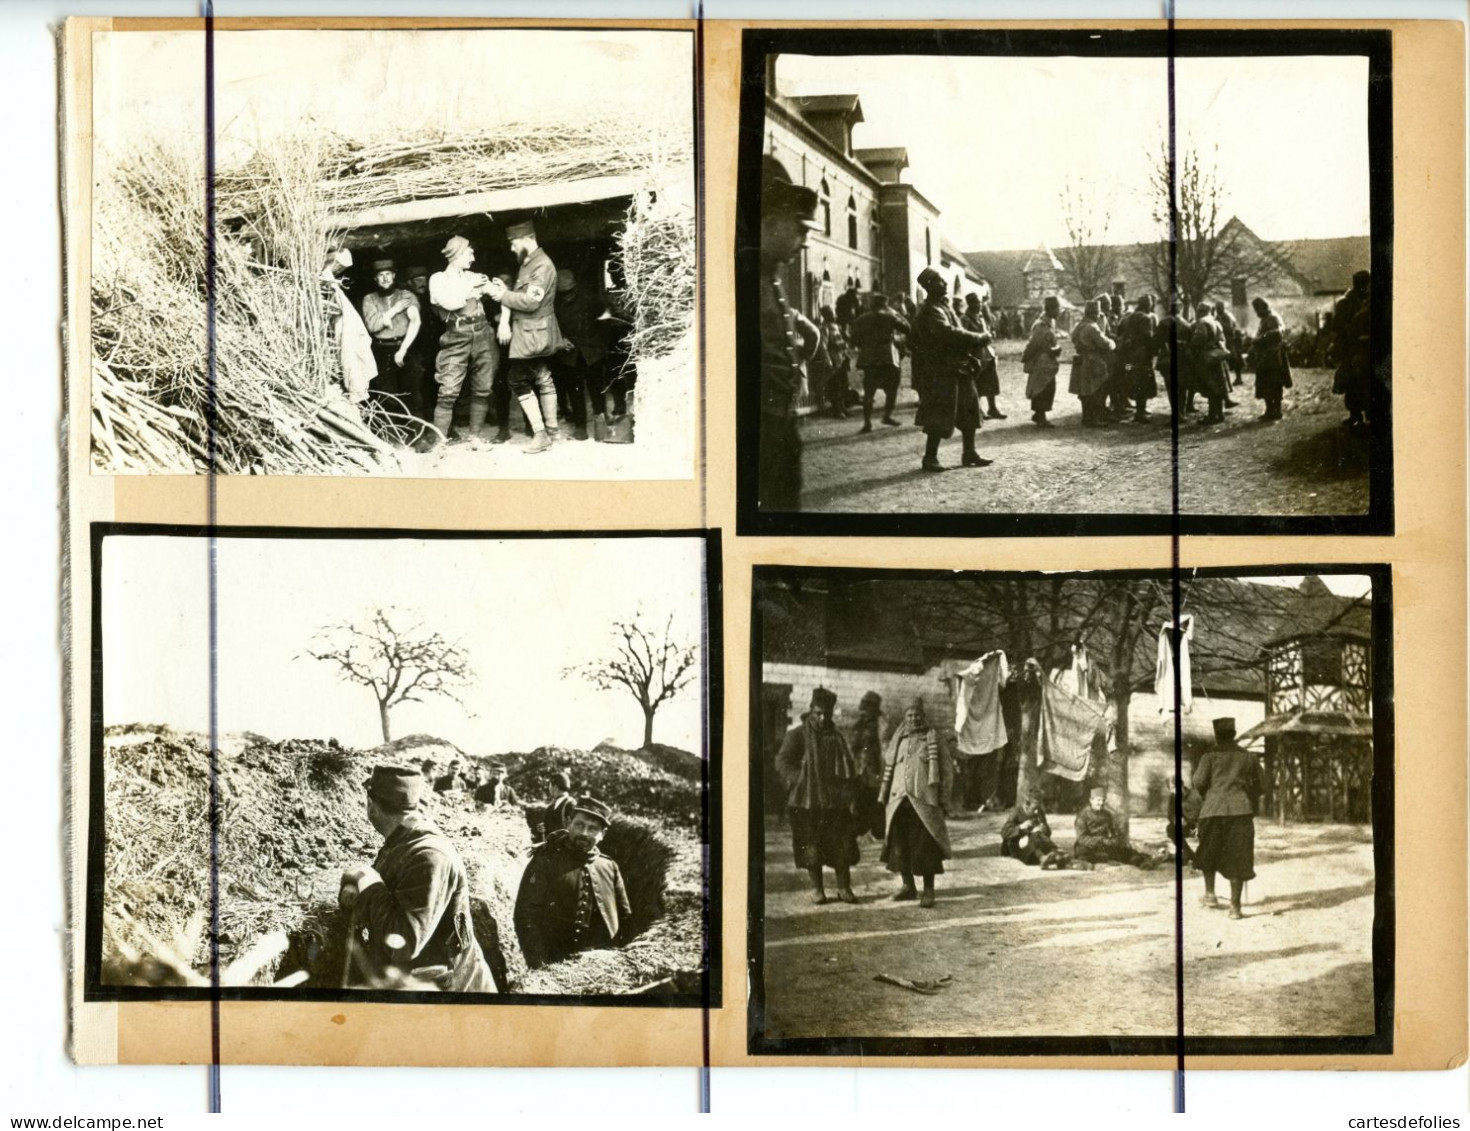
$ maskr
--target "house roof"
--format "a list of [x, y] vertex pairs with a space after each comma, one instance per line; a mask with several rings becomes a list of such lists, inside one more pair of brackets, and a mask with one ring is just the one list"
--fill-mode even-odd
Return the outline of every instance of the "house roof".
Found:
[[[1360, 236], [1272, 243], [1262, 239], [1235, 216], [1223, 227], [1241, 229], [1249, 239], [1257, 241], [1279, 265], [1282, 272], [1297, 282], [1308, 293], [1342, 293], [1350, 289], [1353, 271], [1369, 269], [1372, 245], [1368, 236]], [[1044, 253], [1051, 257], [1053, 270], [1062, 268], [1054, 253], [1044, 246], [1032, 249], [966, 252], [966, 258], [992, 284], [993, 305], [1000, 307], [1021, 306], [1027, 302], [1025, 272], [1033, 268], [1033, 258]], [[1100, 245], [1114, 253], [1117, 263], [1116, 278], [1124, 283], [1125, 293], [1131, 296], [1152, 289], [1154, 284], [1141, 269], [1140, 244]], [[1077, 303], [1088, 298], [1069, 289], [1066, 297]]]
[[1272, 736], [1287, 734], [1304, 734], [1317, 736], [1373, 738], [1373, 723], [1370, 716], [1336, 712], [1310, 712], [1298, 710], [1268, 717], [1239, 736], [1237, 740], [1243, 744], [1250, 743]]
[[1295, 241], [1282, 247], [1302, 275], [1309, 280], [1315, 293], [1344, 293], [1350, 289], [1353, 272], [1367, 270], [1371, 267], [1371, 238], [1365, 235], [1344, 237]]
[[855, 94], [831, 94], [827, 95], [793, 96], [788, 99], [802, 114], [809, 117], [822, 114], [842, 113], [848, 115], [852, 123], [864, 122], [859, 96]]
[[900, 170], [908, 166], [908, 153], [906, 147], [877, 147], [875, 148], [855, 148], [854, 155], [858, 160], [869, 166], [877, 164], [896, 164]]
[[968, 276], [978, 281], [982, 277], [965, 255], [949, 237], [941, 233], [940, 240], [941, 258], [950, 260], [960, 265]]

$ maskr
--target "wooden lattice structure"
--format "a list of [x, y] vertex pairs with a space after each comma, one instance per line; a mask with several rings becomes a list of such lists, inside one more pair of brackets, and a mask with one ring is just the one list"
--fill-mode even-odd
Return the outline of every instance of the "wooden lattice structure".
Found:
[[1370, 821], [1373, 765], [1372, 730], [1372, 655], [1370, 639], [1354, 633], [1299, 635], [1274, 642], [1266, 647], [1267, 718], [1240, 737], [1243, 744], [1263, 743], [1265, 780], [1262, 814], [1274, 814], [1279, 820], [1363, 822]]

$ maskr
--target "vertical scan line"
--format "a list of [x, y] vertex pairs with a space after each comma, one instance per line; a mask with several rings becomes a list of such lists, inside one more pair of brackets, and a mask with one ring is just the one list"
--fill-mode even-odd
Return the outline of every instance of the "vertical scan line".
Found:
[[1173, 654], [1174, 791], [1175, 889], [1174, 909], [1176, 1024], [1176, 1061], [1173, 1096], [1175, 1114], [1185, 1113], [1185, 1027], [1183, 917], [1182, 742], [1182, 674], [1180, 669], [1181, 649], [1181, 515], [1179, 424], [1182, 392], [1179, 381], [1180, 342], [1178, 321], [1171, 309], [1178, 291], [1178, 247], [1179, 225], [1177, 169], [1176, 47], [1175, 0], [1165, 0], [1167, 97], [1168, 244], [1170, 327], [1171, 438], [1171, 604], [1172, 622], [1167, 635]]
[[709, 527], [708, 507], [709, 489], [708, 461], [708, 433], [709, 421], [708, 398], [705, 279], [706, 234], [704, 109], [706, 96], [702, 63], [704, 56], [704, 0], [694, 0], [694, 134], [696, 273], [695, 315], [696, 319], [698, 380], [696, 409], [699, 421], [697, 447], [701, 526]]
[[206, 486], [208, 569], [209, 791], [208, 795], [210, 932], [209, 941], [211, 1062], [209, 1076], [209, 1113], [221, 1113], [220, 1033], [219, 906], [218, 653], [217, 492], [217, 375], [216, 300], [215, 177], [216, 165], [214, 80], [215, 70], [213, 1], [204, 0], [205, 214], [206, 366], [207, 481]]
[[700, 815], [701, 889], [702, 893], [701, 926], [703, 937], [701, 972], [701, 1027], [702, 1049], [699, 1083], [699, 1109], [701, 1114], [710, 1114], [711, 1067], [711, 1018], [712, 972], [715, 968], [713, 948], [719, 944], [711, 932], [712, 901], [720, 896], [712, 887], [711, 861], [712, 857], [711, 836], [712, 827], [710, 758], [712, 751], [712, 728], [719, 723], [711, 718], [711, 665], [710, 628], [711, 624], [710, 543], [707, 537], [702, 543], [701, 560], [703, 568], [701, 592], [701, 709]]

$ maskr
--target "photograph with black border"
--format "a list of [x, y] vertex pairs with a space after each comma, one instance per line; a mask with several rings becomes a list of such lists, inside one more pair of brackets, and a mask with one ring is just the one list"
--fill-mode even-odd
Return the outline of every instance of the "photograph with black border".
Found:
[[886, 535], [1383, 534], [1393, 532], [1391, 381], [1393, 206], [1392, 32], [1360, 29], [1001, 30], [810, 27], [742, 31], [736, 217], [737, 529], [740, 534]]
[[721, 544], [719, 531], [423, 531], [93, 523], [91, 530], [91, 694], [85, 829], [84, 1001], [330, 1001], [712, 1008], [720, 1003]]
[[752, 1056], [835, 1057], [1363, 1055], [1393, 1053], [1395, 970], [1394, 793], [1391, 573], [1386, 564], [1289, 565], [1051, 573], [755, 566], [751, 612], [747, 1051]]

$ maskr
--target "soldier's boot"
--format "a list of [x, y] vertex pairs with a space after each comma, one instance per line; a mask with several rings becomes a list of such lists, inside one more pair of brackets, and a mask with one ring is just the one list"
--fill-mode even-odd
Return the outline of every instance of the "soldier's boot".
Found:
[[452, 425], [453, 415], [453, 407], [436, 403], [433, 413], [433, 425], [438, 434], [430, 433], [421, 441], [422, 445], [419, 450], [427, 451], [441, 446], [447, 438]]
[[559, 437], [558, 428], [558, 400], [555, 391], [539, 392], [540, 405], [545, 425], [546, 434], [549, 440], [554, 440]]
[[518, 397], [523, 412], [529, 425], [533, 431], [532, 443], [523, 449], [524, 454], [538, 454], [549, 449], [551, 445], [537, 396], [532, 392]]
[[467, 433], [470, 444], [477, 448], [482, 445], [482, 432], [489, 410], [489, 396], [472, 396], [469, 402]]

